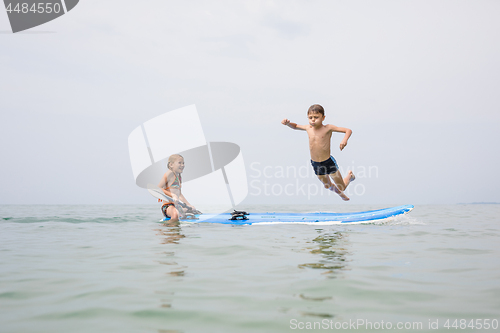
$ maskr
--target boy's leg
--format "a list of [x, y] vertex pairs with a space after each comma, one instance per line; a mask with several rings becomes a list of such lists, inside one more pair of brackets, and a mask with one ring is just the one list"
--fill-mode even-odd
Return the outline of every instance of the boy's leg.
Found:
[[333, 181], [339, 190], [344, 191], [350, 183], [351, 182], [355, 180], [355, 177], [352, 171], [350, 170], [347, 176], [343, 179], [341, 174], [339, 170], [335, 172], [336, 173], [330, 175], [333, 180]]
[[317, 175], [318, 179], [323, 183], [325, 188], [328, 189], [332, 186], [332, 183], [329, 175]]
[[[317, 175], [320, 180], [324, 185], [326, 189], [329, 189], [333, 191], [339, 195], [344, 201], [348, 201], [349, 199], [342, 191], [338, 189], [338, 188], [335, 184], [331, 182], [330, 175]], [[338, 170], [337, 173], [339, 173]]]

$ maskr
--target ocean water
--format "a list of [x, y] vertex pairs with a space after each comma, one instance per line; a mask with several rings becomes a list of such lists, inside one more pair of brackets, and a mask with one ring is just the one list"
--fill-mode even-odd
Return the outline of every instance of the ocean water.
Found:
[[[0, 206], [0, 332], [225, 332], [370, 331], [498, 332], [500, 317], [500, 205], [481, 205], [417, 206], [410, 214], [382, 223], [354, 225], [266, 225], [238, 226], [207, 224], [158, 224], [161, 214], [158, 206], [55, 206]], [[240, 207], [250, 211], [310, 212], [315, 211], [360, 211], [391, 206], [294, 206]]]

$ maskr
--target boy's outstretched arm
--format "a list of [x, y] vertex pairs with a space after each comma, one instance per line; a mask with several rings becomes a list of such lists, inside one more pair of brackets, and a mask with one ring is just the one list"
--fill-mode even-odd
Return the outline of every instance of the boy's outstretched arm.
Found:
[[281, 123], [293, 129], [300, 130], [306, 130], [306, 126], [302, 125], [299, 125], [295, 123], [290, 122], [290, 120], [285, 118]]
[[340, 150], [343, 150], [347, 144], [348, 140], [350, 137], [352, 133], [352, 130], [347, 128], [338, 127], [334, 125], [329, 125], [330, 129], [335, 132], [345, 133], [345, 135], [343, 139], [340, 144]]

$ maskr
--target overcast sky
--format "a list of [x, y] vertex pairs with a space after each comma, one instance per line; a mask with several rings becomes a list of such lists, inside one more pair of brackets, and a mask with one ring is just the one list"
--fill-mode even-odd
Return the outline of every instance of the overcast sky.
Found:
[[[207, 141], [229, 141], [240, 145], [248, 172], [249, 194], [244, 203], [397, 204], [443, 204], [500, 200], [499, 149], [500, 97], [500, 1], [254, 1], [178, 1], [82, 0], [71, 12], [51, 22], [18, 34], [12, 34], [6, 12], [0, 9], [0, 204], [142, 204], [155, 202], [145, 191], [135, 185], [128, 154], [127, 137], [134, 128], [157, 115], [191, 104], [196, 104]], [[352, 169], [360, 176], [351, 187], [351, 203], [346, 203], [322, 190], [310, 167], [307, 134], [281, 126], [283, 117], [305, 125], [307, 108], [315, 102], [325, 106], [326, 122], [354, 130], [347, 147], [340, 153], [341, 134], [332, 136], [332, 153], [343, 170]], [[302, 174], [293, 174], [292, 170], [304, 170]], [[280, 193], [287, 186], [289, 195]]]

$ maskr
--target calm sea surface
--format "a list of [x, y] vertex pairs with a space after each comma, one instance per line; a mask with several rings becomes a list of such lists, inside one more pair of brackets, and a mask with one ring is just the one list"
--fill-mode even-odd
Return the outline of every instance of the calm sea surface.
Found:
[[[410, 214], [388, 222], [375, 224], [318, 226], [310, 225], [291, 225], [239, 226], [204, 224], [166, 225], [158, 222], [162, 214], [157, 206], [55, 206], [0, 206], [0, 332], [279, 332], [312, 331], [429, 331], [429, 325], [441, 332], [498, 332], [500, 317], [500, 205], [417, 206]], [[382, 208], [389, 206], [294, 206], [242, 207], [249, 211], [277, 211], [300, 212], [323, 211], [358, 211]]]

